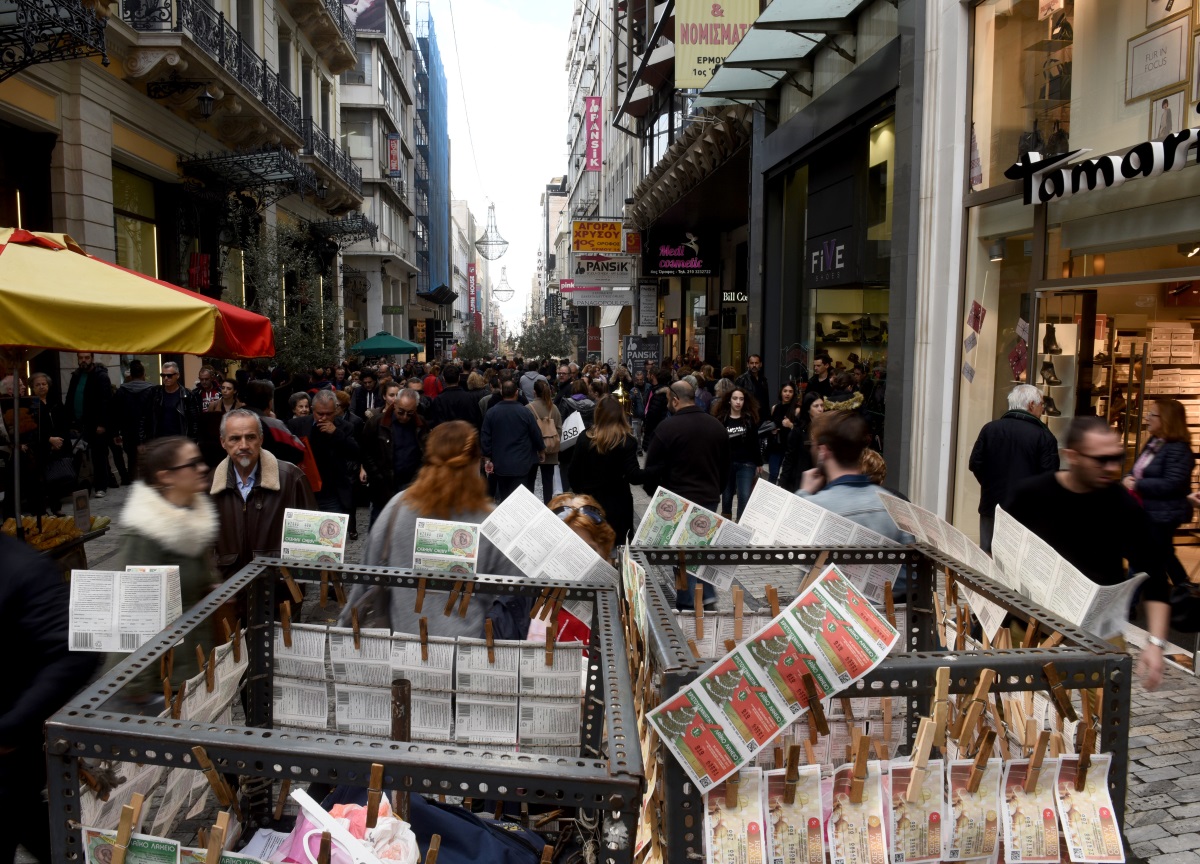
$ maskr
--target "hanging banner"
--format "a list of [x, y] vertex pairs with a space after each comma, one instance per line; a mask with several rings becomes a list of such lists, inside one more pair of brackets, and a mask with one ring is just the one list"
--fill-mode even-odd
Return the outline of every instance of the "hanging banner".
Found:
[[640, 231], [625, 231], [625, 250], [626, 254], [635, 255], [641, 255], [643, 250], [642, 237]]
[[473, 314], [477, 308], [477, 265], [474, 263], [468, 263], [467, 268], [468, 298], [468, 314]]
[[638, 270], [638, 259], [634, 256], [591, 254], [573, 255], [573, 282], [580, 287], [628, 287], [635, 284]]
[[658, 285], [657, 280], [642, 280], [639, 284], [639, 314], [638, 327], [656, 327], [658, 322]]
[[603, 144], [601, 123], [602, 111], [602, 96], [586, 96], [585, 101], [585, 155], [586, 159], [585, 172], [600, 172], [603, 156]]
[[593, 290], [591, 291], [578, 291], [570, 296], [570, 301], [575, 307], [588, 306], [632, 306], [635, 292], [631, 290]]
[[620, 253], [622, 249], [622, 222], [617, 220], [609, 221], [572, 221], [572, 252], [582, 252]]
[[720, 3], [714, 3], [710, 0], [677, 0], [675, 7], [675, 85], [677, 89], [702, 88], [707, 85], [716, 71], [758, 17], [760, 10], [759, 0], [724, 0]]
[[599, 286], [576, 286], [574, 279], [561, 279], [559, 285], [560, 293], [564, 294], [582, 291], [596, 291], [600, 290]]
[[403, 172], [401, 166], [401, 136], [397, 133], [389, 133], [387, 137], [388, 157], [388, 175], [391, 177], [403, 177]]

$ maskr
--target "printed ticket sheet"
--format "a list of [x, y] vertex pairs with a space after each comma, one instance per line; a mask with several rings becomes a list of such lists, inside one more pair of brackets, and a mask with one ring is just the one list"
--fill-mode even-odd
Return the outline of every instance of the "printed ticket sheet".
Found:
[[273, 682], [273, 719], [276, 724], [316, 729], [326, 729], [328, 725], [329, 706], [329, 698], [325, 682], [315, 683], [283, 678], [276, 675]]
[[856, 804], [851, 801], [851, 786], [853, 778], [853, 765], [842, 765], [834, 774], [829, 831], [830, 841], [830, 864], [888, 864], [888, 847], [885, 823], [885, 810], [882, 789], [881, 763], [872, 759], [868, 764], [868, 775], [865, 780], [861, 802]]
[[[178, 864], [180, 855], [180, 843], [171, 840], [142, 834], [132, 834], [125, 856], [125, 864]], [[110, 864], [116, 846], [117, 832], [85, 827], [83, 831], [83, 839], [86, 864]]]
[[348, 515], [339, 513], [314, 511], [286, 507], [281, 542], [281, 558], [319, 567], [343, 562], [348, 533]]
[[167, 617], [180, 606], [178, 568], [153, 568], [143, 572], [72, 570], [69, 615], [69, 646], [72, 651], [127, 653], [136, 650], [179, 616]]
[[879, 664], [899, 639], [898, 634], [871, 606], [843, 572], [831, 564], [818, 580], [744, 644], [722, 657], [698, 679], [648, 715], [657, 732], [703, 792], [709, 790], [736, 769], [754, 761], [755, 755], [809, 708], [804, 679], [810, 675], [818, 699], [838, 694]]
[[188, 769], [170, 769], [167, 774], [163, 793], [149, 831], [152, 836], [163, 837], [168, 836], [173, 829], [183, 808], [188, 804], [193, 771]]
[[583, 650], [581, 643], [559, 643], [554, 646], [551, 665], [546, 666], [546, 646], [541, 643], [522, 643], [519, 652], [519, 691], [521, 696], [574, 697], [577, 702], [582, 690], [582, 676], [584, 667]]
[[1107, 864], [1124, 861], [1120, 832], [1108, 788], [1108, 778], [1111, 765], [1111, 756], [1107, 754], [1092, 755], [1083, 791], [1075, 791], [1075, 784], [1078, 768], [1078, 755], [1060, 757], [1055, 783], [1055, 798], [1070, 860], [1079, 864]]
[[410, 708], [410, 717], [411, 737], [415, 740], [424, 740], [444, 742], [451, 742], [453, 734], [453, 714], [451, 693], [447, 690], [443, 692], [433, 692], [414, 689], [411, 693]]
[[615, 587], [618, 583], [618, 575], [614, 567], [593, 550], [586, 542], [544, 505], [542, 500], [521, 485], [492, 511], [479, 528], [484, 537], [528, 576], [535, 579], [596, 582]]
[[326, 635], [328, 630], [324, 625], [290, 624], [290, 648], [285, 642], [282, 625], [276, 623], [274, 627], [274, 674], [280, 676], [317, 681], [325, 680]]
[[455, 738], [458, 743], [502, 743], [510, 747], [516, 744], [518, 731], [518, 700], [516, 696], [493, 696], [478, 694], [458, 694], [456, 698]]
[[800, 766], [792, 805], [785, 803], [785, 769], [764, 772], [766, 787], [766, 847], [770, 864], [825, 864], [825, 851], [821, 788], [821, 769], [819, 765]]
[[[753, 535], [751, 531], [660, 486], [651, 501], [634, 535], [634, 544], [645, 546], [749, 546]], [[701, 565], [689, 568], [688, 572], [694, 577], [723, 590], [731, 590], [737, 570], [736, 566]]]
[[127, 565], [125, 569], [126, 573], [151, 573], [162, 572], [166, 577], [167, 595], [166, 620], [168, 624], [182, 616], [182, 597], [179, 576], [179, 567], [174, 565], [158, 567], [146, 566]]
[[1047, 864], [1060, 861], [1060, 845], [1054, 786], [1054, 778], [1057, 771], [1057, 760], [1044, 759], [1037, 787], [1031, 792], [1025, 792], [1025, 785], [1029, 764], [1028, 760], [1016, 760], [1005, 763], [1002, 785], [1003, 792], [1005, 861], [1011, 864]]
[[565, 699], [521, 697], [519, 708], [519, 739], [522, 744], [536, 740], [543, 746], [551, 742], [558, 746], [578, 745], [581, 737], [581, 702], [578, 697]]
[[460, 693], [478, 693], [495, 695], [516, 696], [519, 690], [521, 642], [512, 640], [494, 640], [491, 658], [485, 640], [459, 637], [457, 647], [457, 660], [455, 666], [455, 692]]
[[[390, 664], [393, 676], [409, 680], [414, 691], [418, 690], [450, 693], [454, 689], [454, 670], [456, 642], [453, 637], [429, 637], [423, 646], [418, 635], [396, 633], [392, 638]], [[423, 647], [428, 658], [423, 660]]]
[[760, 768], [747, 768], [740, 771], [736, 802], [727, 799], [728, 787], [724, 783], [705, 795], [705, 833], [709, 861], [724, 864], [757, 864], [766, 860], [763, 785], [763, 774]]
[[340, 732], [390, 739], [392, 730], [392, 697], [389, 689], [334, 683], [336, 728]]
[[974, 761], [951, 761], [949, 771], [951, 835], [944, 861], [957, 861], [994, 856], [1002, 833], [1000, 822], [1002, 759], [990, 759], [985, 768], [977, 792], [969, 793], [968, 787]]
[[924, 781], [915, 792], [913, 801], [908, 800], [907, 791], [914, 768], [912, 763], [892, 763], [890, 773], [891, 799], [891, 847], [892, 861], [896, 864], [922, 864], [926, 862], [940, 862], [945, 845], [946, 815], [945, 780], [945, 763], [941, 760], [929, 760]]
[[475, 576], [479, 539], [479, 524], [420, 518], [416, 521], [413, 554], [413, 569]]
[[391, 632], [387, 628], [361, 629], [359, 635], [359, 648], [355, 647], [354, 632], [348, 628], [330, 628], [328, 633], [329, 651], [333, 680], [337, 682], [378, 687], [390, 687], [392, 676], [391, 658], [392, 652]]
[[[207, 864], [207, 849], [183, 847], [180, 850], [180, 857], [179, 864]], [[223, 851], [219, 860], [219, 864], [267, 864], [266, 860], [254, 857], [249, 855]]]

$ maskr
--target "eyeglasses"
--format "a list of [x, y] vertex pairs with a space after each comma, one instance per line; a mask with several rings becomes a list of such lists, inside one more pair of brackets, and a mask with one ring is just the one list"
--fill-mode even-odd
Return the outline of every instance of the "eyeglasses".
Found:
[[178, 377], [178, 373], [161, 373], [161, 378], [174, 378]]
[[597, 508], [591, 505], [584, 505], [580, 507], [576, 507], [564, 505], [554, 510], [553, 513], [564, 522], [573, 513], [579, 513], [587, 518], [596, 525], [600, 525], [604, 523], [605, 519], [603, 513]]
[[415, 416], [418, 412], [415, 410], [410, 410], [401, 408], [397, 406], [395, 408], [395, 412], [398, 416], [403, 417], [410, 417]]
[[1074, 451], [1080, 456], [1095, 462], [1103, 466], [1123, 463], [1125, 459], [1125, 454], [1107, 454], [1095, 455]]
[[174, 466], [172, 466], [165, 470], [172, 471], [176, 471], [186, 469], [195, 469], [206, 463], [202, 455], [187, 462]]

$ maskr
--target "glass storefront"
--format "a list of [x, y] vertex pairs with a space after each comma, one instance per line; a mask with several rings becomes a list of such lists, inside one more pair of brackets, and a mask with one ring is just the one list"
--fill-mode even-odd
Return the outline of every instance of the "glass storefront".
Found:
[[[1029, 152], [1045, 157], [1083, 149], [1065, 164], [1115, 155], [1117, 169], [1129, 148], [1179, 132], [1197, 99], [1195, 43], [1200, 41], [1200, 3], [1172, 14], [1162, 2], [985, 0], [973, 9], [974, 49], [970, 172], [964, 268], [962, 358], [973, 374], [958, 376], [958, 425], [953, 492], [953, 520], [964, 532], [976, 534], [979, 486], [968, 470], [969, 454], [981, 427], [1007, 410], [1007, 394], [1016, 383], [1035, 383], [1046, 397], [1046, 422], [1061, 442], [1071, 418], [1083, 413], [1106, 416], [1125, 439], [1129, 466], [1144, 442], [1143, 404], [1157, 395], [1180, 400], [1186, 408], [1194, 450], [1200, 452], [1200, 250], [1200, 170], [1193, 150], [1185, 166], [1150, 178], [1135, 170], [1114, 183], [1097, 182], [1072, 169], [1062, 179], [1069, 195], [1046, 202], [1013, 187], [1013, 198], [996, 192], [1010, 183], [1004, 172]], [[1179, 540], [1191, 540], [1190, 525], [1181, 530]]]

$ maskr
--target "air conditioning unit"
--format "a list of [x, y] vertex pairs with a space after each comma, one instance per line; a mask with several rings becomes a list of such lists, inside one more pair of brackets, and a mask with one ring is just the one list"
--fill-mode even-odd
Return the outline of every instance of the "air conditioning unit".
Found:
[[356, 330], [360, 327], [359, 321], [352, 319], [346, 319], [344, 323], [346, 329]]
[[404, 22], [406, 26], [411, 26], [411, 13], [406, 11], [404, 14]]
[[585, 69], [595, 69], [598, 61], [597, 55], [593, 53], [588, 53], [585, 65]]

